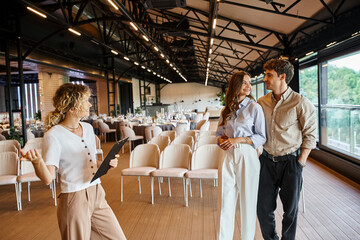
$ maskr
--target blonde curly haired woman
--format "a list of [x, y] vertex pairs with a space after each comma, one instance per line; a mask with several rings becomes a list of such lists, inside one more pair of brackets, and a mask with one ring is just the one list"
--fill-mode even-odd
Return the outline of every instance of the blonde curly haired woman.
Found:
[[[45, 123], [47, 130], [44, 136], [44, 142], [42, 151], [43, 158], [36, 149], [23, 153], [24, 160], [30, 160], [34, 166], [37, 175], [47, 186], [54, 178], [56, 169], [60, 175], [60, 186], [61, 192], [59, 196], [59, 204], [57, 210], [58, 223], [62, 239], [126, 239], [115, 215], [105, 199], [105, 193], [102, 187], [99, 178], [90, 184], [90, 182], [97, 169], [95, 135], [92, 127], [89, 123], [79, 122], [83, 118], [88, 117], [91, 105], [88, 100], [91, 94], [90, 89], [86, 86], [67, 83], [58, 88], [53, 99], [54, 111], [50, 112], [46, 119]], [[117, 167], [118, 158], [110, 160], [110, 167], [113, 168]]]
[[239, 198], [241, 231], [241, 240], [254, 240], [256, 225], [256, 209], [258, 189], [260, 165], [257, 152], [257, 148], [262, 146], [266, 142], [265, 121], [263, 111], [260, 105], [256, 103], [254, 99], [250, 94], [252, 89], [250, 75], [243, 70], [232, 75], [228, 87], [225, 99], [225, 106], [222, 110], [216, 135], [219, 136], [218, 141], [220, 147], [226, 151], [226, 156], [219, 164], [219, 183], [218, 206], [217, 239], [233, 240], [235, 216], [237, 201]]

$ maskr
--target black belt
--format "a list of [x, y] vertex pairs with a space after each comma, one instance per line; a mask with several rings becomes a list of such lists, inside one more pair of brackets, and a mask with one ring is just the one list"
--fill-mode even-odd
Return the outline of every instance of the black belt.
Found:
[[268, 158], [272, 160], [273, 162], [277, 162], [286, 161], [293, 157], [298, 157], [300, 154], [300, 149], [299, 149], [292, 153], [282, 156], [276, 156], [276, 157], [270, 154], [264, 149], [263, 151], [263, 155]]

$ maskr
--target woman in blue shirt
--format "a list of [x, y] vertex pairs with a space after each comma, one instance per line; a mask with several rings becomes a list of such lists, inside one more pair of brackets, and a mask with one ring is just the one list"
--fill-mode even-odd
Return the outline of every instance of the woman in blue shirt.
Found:
[[256, 103], [254, 99], [250, 94], [252, 89], [250, 75], [243, 70], [234, 74], [230, 79], [225, 99], [225, 106], [222, 110], [217, 131], [218, 141], [220, 147], [226, 151], [226, 157], [219, 163], [219, 187], [217, 237], [219, 239], [227, 239], [232, 240], [234, 229], [236, 204], [239, 196], [241, 232], [241, 240], [254, 240], [256, 225], [256, 211], [258, 188], [260, 165], [257, 152], [257, 148], [261, 147], [266, 142], [265, 121], [263, 111], [260, 105]]

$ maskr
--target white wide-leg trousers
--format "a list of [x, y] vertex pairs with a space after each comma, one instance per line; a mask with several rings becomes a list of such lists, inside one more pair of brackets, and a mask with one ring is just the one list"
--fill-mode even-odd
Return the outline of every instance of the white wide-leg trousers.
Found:
[[218, 204], [217, 233], [217, 239], [222, 240], [232, 240], [234, 231], [236, 204], [239, 196], [241, 232], [241, 240], [253, 240], [254, 238], [256, 226], [256, 216], [258, 189], [260, 167], [260, 163], [255, 149], [251, 146], [247, 144], [238, 144], [232, 149], [227, 151], [226, 157], [219, 163], [219, 172], [218, 177], [219, 181]]

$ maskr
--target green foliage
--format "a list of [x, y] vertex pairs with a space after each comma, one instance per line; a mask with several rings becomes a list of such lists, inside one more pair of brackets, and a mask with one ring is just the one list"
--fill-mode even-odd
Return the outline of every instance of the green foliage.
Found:
[[41, 120], [41, 110], [38, 110], [37, 114], [36, 112], [35, 115], [35, 119], [37, 120]]
[[13, 126], [11, 126], [9, 132], [9, 139], [11, 139], [15, 140], [19, 142], [22, 147], [23, 145], [23, 139], [17, 131], [16, 133], [16, 128]]
[[141, 114], [142, 112], [141, 108], [139, 107], [138, 106], [135, 110], [135, 114]]
[[221, 104], [224, 106], [225, 106], [225, 97], [226, 93], [224, 92], [219, 92], [217, 95], [218, 98], [219, 96]]

